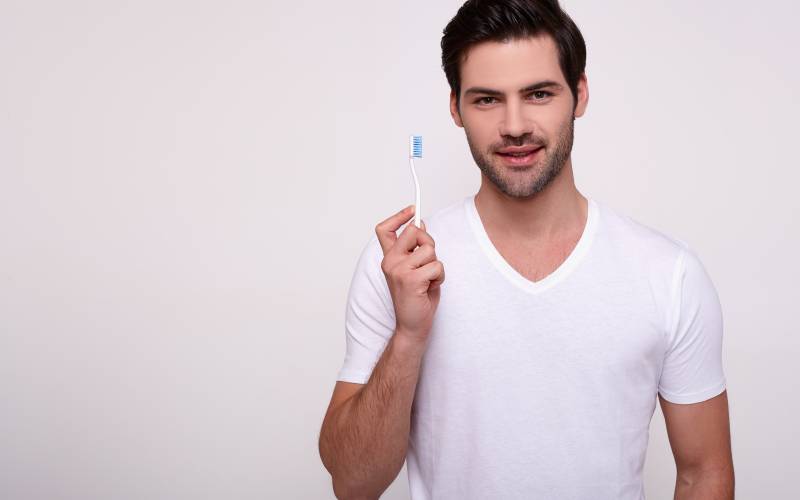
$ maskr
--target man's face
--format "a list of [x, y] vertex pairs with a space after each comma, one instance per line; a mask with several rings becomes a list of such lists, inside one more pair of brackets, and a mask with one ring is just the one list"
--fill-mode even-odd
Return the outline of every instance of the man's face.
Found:
[[[570, 157], [573, 141], [573, 118], [583, 114], [588, 96], [584, 76], [579, 84], [577, 105], [573, 113], [574, 99], [559, 67], [557, 46], [548, 35], [505, 43], [485, 42], [471, 47], [461, 65], [461, 101], [458, 109], [455, 103], [455, 95], [451, 93], [451, 113], [457, 125], [463, 127], [473, 158], [485, 176], [501, 191], [510, 197], [519, 198], [531, 197], [543, 189], [559, 172]], [[523, 158], [513, 158], [501, 153], [510, 147], [524, 151], [539, 148]], [[550, 80], [554, 84], [527, 88], [532, 85]]]

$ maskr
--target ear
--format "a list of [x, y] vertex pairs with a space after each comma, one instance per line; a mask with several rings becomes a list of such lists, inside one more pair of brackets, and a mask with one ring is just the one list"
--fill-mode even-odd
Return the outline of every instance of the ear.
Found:
[[456, 104], [456, 95], [452, 90], [450, 93], [450, 113], [455, 123], [458, 127], [463, 128], [463, 124], [461, 118], [460, 113]]
[[583, 115], [587, 107], [589, 98], [588, 81], [585, 72], [584, 72], [579, 79], [577, 86], [577, 101], [574, 116], [579, 117]]

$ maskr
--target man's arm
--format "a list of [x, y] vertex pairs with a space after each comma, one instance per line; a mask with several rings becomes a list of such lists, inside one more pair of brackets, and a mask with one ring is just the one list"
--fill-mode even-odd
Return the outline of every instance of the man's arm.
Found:
[[691, 404], [676, 404], [659, 397], [670, 443], [675, 460], [677, 472], [674, 500], [733, 500], [735, 482], [731, 446], [727, 390], [708, 400]]
[[410, 430], [411, 409], [418, 379], [421, 361], [425, 346], [394, 332], [366, 384], [356, 389], [340, 389], [347, 386], [338, 382], [322, 425], [319, 440], [319, 452], [326, 469], [331, 473], [334, 493], [338, 499], [377, 499], [398, 475], [405, 461]]

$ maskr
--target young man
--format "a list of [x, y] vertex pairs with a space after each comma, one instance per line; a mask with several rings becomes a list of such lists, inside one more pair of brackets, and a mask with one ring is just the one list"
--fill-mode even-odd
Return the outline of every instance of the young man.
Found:
[[580, 193], [574, 185], [571, 157], [574, 118], [582, 116], [588, 103], [584, 38], [555, 0], [470, 1], [466, 2], [444, 31], [442, 61], [451, 88], [450, 111], [457, 126], [462, 127], [483, 179], [479, 191], [425, 219], [421, 229], [409, 223], [398, 238], [396, 231], [414, 215], [409, 208], [382, 221], [359, 258], [348, 295], [346, 314], [347, 353], [320, 434], [320, 453], [338, 498], [379, 498], [407, 461], [412, 499], [587, 499], [644, 500], [642, 475], [651, 418], [659, 399], [677, 467], [676, 498], [733, 499], [734, 477], [730, 443], [726, 383], [721, 359], [722, 315], [716, 290], [696, 254], [683, 242], [641, 224]]

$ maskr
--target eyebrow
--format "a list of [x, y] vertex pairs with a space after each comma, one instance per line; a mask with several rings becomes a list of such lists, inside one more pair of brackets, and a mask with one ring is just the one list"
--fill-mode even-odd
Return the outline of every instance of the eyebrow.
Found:
[[[552, 88], [562, 90], [563, 86], [556, 81], [548, 80], [543, 80], [527, 86], [519, 90], [519, 93], [524, 93], [544, 88]], [[471, 94], [484, 94], [494, 96], [498, 96], [503, 95], [503, 92], [485, 87], [471, 87], [464, 92], [464, 96]]]

